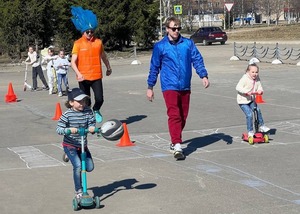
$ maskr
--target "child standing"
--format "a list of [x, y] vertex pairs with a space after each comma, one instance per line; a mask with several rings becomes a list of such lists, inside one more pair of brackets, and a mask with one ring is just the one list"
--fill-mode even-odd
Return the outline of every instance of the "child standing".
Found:
[[54, 57], [54, 49], [50, 47], [49, 49], [48, 47], [48, 55], [46, 55], [43, 59], [47, 64], [46, 71], [47, 69], [47, 74], [49, 90], [49, 95], [54, 94], [52, 93], [57, 93], [57, 88], [56, 71], [54, 69], [54, 59], [55, 61], [58, 57], [56, 54]]
[[[81, 161], [81, 137], [78, 132], [78, 128], [88, 129], [90, 133], [94, 133], [96, 123], [93, 111], [86, 105], [88, 97], [80, 88], [74, 88], [68, 92], [68, 100], [66, 103], [66, 107], [69, 109], [64, 113], [63, 113], [59, 120], [56, 128], [56, 132], [61, 135], [64, 135], [62, 144], [64, 151], [73, 165], [73, 177], [75, 188], [75, 196], [79, 199], [82, 195], [81, 168], [82, 170]], [[85, 134], [84, 139], [84, 145], [86, 152], [86, 171], [90, 172], [94, 169], [94, 165], [92, 157], [87, 145], [87, 137]], [[69, 131], [72, 134], [68, 134]]]
[[[259, 67], [254, 62], [253, 64], [249, 64], [247, 67], [246, 72], [239, 81], [236, 87], [237, 93], [238, 91], [237, 98], [237, 102], [244, 113], [246, 117], [248, 135], [249, 137], [253, 137], [254, 136], [253, 125], [253, 110], [255, 106], [254, 102], [254, 98], [253, 94], [256, 93], [259, 95], [263, 95], [263, 88], [260, 81], [259, 75]], [[267, 132], [271, 129], [264, 125], [264, 123], [261, 111], [257, 105], [258, 118], [259, 126], [259, 131], [263, 132]]]
[[39, 57], [36, 51], [35, 52], [33, 46], [29, 46], [28, 51], [28, 56], [24, 62], [31, 61], [27, 64], [30, 64], [32, 67], [32, 83], [33, 81], [32, 91], [36, 91], [37, 89], [37, 76], [39, 76], [39, 77], [42, 82], [44, 86], [43, 89], [45, 90], [49, 90], [49, 88], [46, 80], [44, 76], [43, 71], [41, 66]]
[[66, 88], [66, 92], [67, 92], [69, 87], [68, 82], [67, 74], [69, 69], [70, 63], [66, 57], [65, 58], [65, 54], [63, 50], [60, 50], [58, 58], [54, 61], [54, 67], [56, 71], [57, 77], [58, 95], [60, 98], [63, 94], [62, 93], [62, 81], [63, 81]]

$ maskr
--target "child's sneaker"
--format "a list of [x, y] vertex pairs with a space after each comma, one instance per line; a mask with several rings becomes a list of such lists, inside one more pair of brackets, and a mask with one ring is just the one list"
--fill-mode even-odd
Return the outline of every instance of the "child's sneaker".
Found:
[[266, 127], [268, 126], [263, 125], [259, 127], [259, 131], [262, 132], [266, 133], [266, 132], [270, 131], [270, 128]]
[[75, 197], [78, 201], [79, 200], [81, 199], [83, 194], [81, 189], [79, 189], [79, 190], [75, 192]]
[[95, 111], [94, 112], [95, 118], [97, 123], [101, 123], [103, 119], [101, 114], [99, 110]]
[[64, 162], [68, 162], [69, 160], [69, 159], [66, 153], [64, 153], [62, 157], [62, 158]]
[[253, 137], [254, 136], [254, 132], [253, 131], [249, 131], [248, 134], [248, 138], [251, 137]]
[[176, 158], [178, 160], [183, 160], [185, 157], [183, 153], [183, 151], [181, 147], [181, 144], [179, 143], [175, 143], [177, 144], [171, 144], [170, 147], [170, 151], [172, 151], [174, 156], [174, 158]]

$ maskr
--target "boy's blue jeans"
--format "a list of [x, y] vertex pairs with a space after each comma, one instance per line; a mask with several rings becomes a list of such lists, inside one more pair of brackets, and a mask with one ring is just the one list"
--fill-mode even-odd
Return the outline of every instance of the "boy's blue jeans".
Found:
[[[254, 102], [252, 102], [248, 104], [239, 104], [240, 107], [244, 113], [246, 117], [247, 127], [247, 131], [253, 131], [253, 112], [254, 106], [255, 108]], [[265, 125], [264, 124], [264, 123], [261, 111], [257, 105], [257, 110], [258, 120], [259, 126]]]
[[[82, 189], [81, 172], [81, 150], [78, 150], [78, 148], [68, 147], [69, 146], [64, 146], [64, 151], [67, 155], [73, 166], [73, 176], [75, 188], [76, 193], [79, 189]], [[87, 148], [86, 151], [86, 170], [87, 172], [91, 172], [94, 168], [94, 165], [92, 157], [90, 152]]]

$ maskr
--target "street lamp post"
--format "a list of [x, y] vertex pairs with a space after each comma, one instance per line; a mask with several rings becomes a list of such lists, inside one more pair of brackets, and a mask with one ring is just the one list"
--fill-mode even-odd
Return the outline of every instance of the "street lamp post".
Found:
[[160, 36], [162, 39], [163, 34], [162, 36], [162, 6], [161, 1], [163, 0], [159, 0], [160, 2]]
[[226, 30], [226, 12], [225, 5], [226, 1], [224, 0], [224, 28], [223, 26], [224, 30]]
[[292, 23], [291, 22], [290, 11], [290, 1], [288, 0], [288, 9], [287, 7], [288, 11], [288, 24]]

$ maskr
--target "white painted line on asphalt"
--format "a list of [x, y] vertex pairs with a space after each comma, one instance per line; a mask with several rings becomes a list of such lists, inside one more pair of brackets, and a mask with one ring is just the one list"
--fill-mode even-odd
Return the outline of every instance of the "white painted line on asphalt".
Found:
[[24, 161], [28, 169], [44, 167], [64, 166], [65, 166], [65, 164], [40, 151], [40, 150], [32, 146], [22, 146], [20, 147], [15, 147], [7, 148], [11, 151], [18, 155], [21, 160]]

